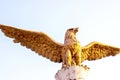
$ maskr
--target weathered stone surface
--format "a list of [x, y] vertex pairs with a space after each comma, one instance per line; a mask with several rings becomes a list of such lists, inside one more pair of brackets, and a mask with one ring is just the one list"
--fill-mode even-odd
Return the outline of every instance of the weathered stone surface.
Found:
[[71, 66], [66, 68], [62, 68], [60, 71], [59, 69], [55, 76], [55, 79], [58, 80], [84, 80], [84, 79], [87, 75], [89, 71], [89, 68], [86, 66], [80, 65], [82, 66]]

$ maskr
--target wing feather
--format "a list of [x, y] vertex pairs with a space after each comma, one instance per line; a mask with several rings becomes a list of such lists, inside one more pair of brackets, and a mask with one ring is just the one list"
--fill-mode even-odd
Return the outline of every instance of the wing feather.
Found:
[[111, 46], [99, 43], [100, 42], [93, 42], [88, 45], [82, 48], [82, 61], [87, 60], [95, 60], [100, 59], [104, 57], [110, 56], [114, 56], [120, 53], [120, 48], [118, 48]]
[[4, 34], [8, 37], [13, 38], [15, 43], [19, 43], [23, 46], [25, 46], [33, 51], [34, 51], [40, 55], [42, 55], [42, 56], [47, 58], [51, 60], [51, 61], [58, 62], [62, 62], [62, 58], [61, 56], [62, 52], [63, 44], [55, 42], [55, 41], [46, 34], [42, 32], [38, 32], [26, 30], [15, 28], [13, 27], [0, 24], [0, 28]]

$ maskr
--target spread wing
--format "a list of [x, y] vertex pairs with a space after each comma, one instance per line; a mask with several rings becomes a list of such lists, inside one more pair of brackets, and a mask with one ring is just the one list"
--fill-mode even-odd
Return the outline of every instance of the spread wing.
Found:
[[103, 44], [97, 42], [93, 42], [88, 45], [82, 48], [82, 61], [87, 60], [95, 60], [100, 59], [104, 57], [111, 56], [115, 56], [115, 55], [120, 53], [120, 48], [118, 48], [111, 46]]
[[16, 28], [10, 26], [2, 25], [0, 23], [0, 28], [5, 35], [11, 38], [13, 38], [15, 43], [21, 43], [22, 46], [25, 46], [33, 51], [34, 51], [40, 55], [42, 55], [42, 56], [47, 58], [51, 60], [51, 61], [58, 62], [62, 62], [62, 58], [61, 55], [63, 46], [64, 45], [56, 42], [47, 35], [45, 33], [39, 32], [35, 32], [27, 30], [24, 30]]

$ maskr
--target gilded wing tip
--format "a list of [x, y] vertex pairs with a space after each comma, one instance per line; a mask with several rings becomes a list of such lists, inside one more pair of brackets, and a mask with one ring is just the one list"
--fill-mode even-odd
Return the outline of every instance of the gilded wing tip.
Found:
[[5, 26], [1, 24], [0, 25], [1, 32], [3, 30]]
[[7, 26], [3, 24], [0, 24], [0, 29], [2, 29]]
[[0, 30], [2, 28], [2, 24], [0, 24]]

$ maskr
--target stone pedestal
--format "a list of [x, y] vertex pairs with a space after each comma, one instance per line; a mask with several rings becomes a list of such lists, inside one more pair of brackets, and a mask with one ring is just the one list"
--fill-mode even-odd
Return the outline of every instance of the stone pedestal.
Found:
[[67, 68], [62, 68], [60, 71], [59, 69], [55, 76], [55, 79], [58, 80], [84, 80], [84, 79], [87, 75], [89, 71], [89, 68], [86, 66], [80, 65], [82, 66], [71, 66]]

